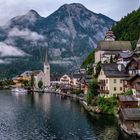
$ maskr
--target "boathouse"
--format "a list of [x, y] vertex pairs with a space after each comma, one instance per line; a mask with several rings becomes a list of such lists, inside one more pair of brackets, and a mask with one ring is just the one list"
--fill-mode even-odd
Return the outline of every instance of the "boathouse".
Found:
[[126, 131], [133, 132], [137, 130], [140, 130], [140, 108], [124, 108], [120, 110], [119, 115], [119, 116], [121, 123], [122, 128]]
[[119, 100], [120, 108], [137, 108], [138, 106], [138, 101], [134, 95], [119, 95]]

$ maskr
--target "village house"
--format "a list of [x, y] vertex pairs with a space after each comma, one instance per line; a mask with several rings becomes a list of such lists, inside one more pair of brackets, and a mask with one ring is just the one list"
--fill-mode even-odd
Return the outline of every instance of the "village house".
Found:
[[19, 75], [25, 78], [24, 79], [30, 80], [31, 79], [32, 71], [26, 71], [21, 74]]
[[31, 77], [32, 71], [26, 71], [24, 72], [18, 76], [17, 76], [13, 78], [12, 79], [15, 84], [14, 87], [22, 87], [23, 86], [22, 82], [26, 80], [29, 81], [31, 80]]
[[130, 134], [134, 134], [140, 132], [140, 109], [138, 108], [122, 108], [119, 113], [119, 117], [121, 122], [121, 126], [123, 129], [125, 131]]
[[81, 91], [83, 91], [84, 94], [87, 94], [88, 90], [88, 85], [89, 83], [92, 79], [92, 75], [85, 75], [80, 79], [79, 83]]
[[19, 75], [20, 76], [13, 77], [12, 79], [14, 83], [13, 87], [22, 87], [23, 83], [22, 85], [22, 81], [25, 79], [23, 77]]
[[127, 64], [126, 69], [127, 73], [129, 74], [129, 78], [124, 79], [124, 83], [125, 91], [130, 90], [128, 89], [132, 89], [132, 90], [134, 94], [138, 94], [139, 93], [140, 85], [139, 86], [140, 79], [140, 75], [139, 77], [140, 73], [140, 58], [134, 58]]
[[100, 88], [99, 91], [101, 96], [107, 96], [105, 97], [112, 96], [117, 96], [122, 93], [124, 92], [123, 81], [127, 76], [128, 78], [128, 74], [126, 72], [124, 65], [121, 64], [119, 65], [115, 63], [111, 63], [107, 64], [101, 64], [101, 69], [98, 75], [98, 77], [97, 77]]
[[66, 74], [64, 75], [60, 78], [60, 84], [65, 85], [70, 85], [71, 83], [71, 77]]
[[80, 83], [79, 83], [81, 78], [86, 74], [80, 73], [73, 73], [71, 76], [72, 85], [76, 88], [79, 88], [80, 87]]
[[129, 75], [130, 76], [134, 76], [139, 73], [140, 73], [140, 58], [132, 58], [132, 60], [127, 64], [126, 69]]
[[140, 105], [140, 74], [136, 74], [135, 76], [127, 78], [124, 80], [124, 84], [125, 92], [129, 91], [127, 90], [132, 90], [133, 94], [133, 96], [134, 94], [139, 102], [138, 104]]
[[128, 51], [124, 51], [120, 52], [116, 55], [114, 59], [117, 64], [122, 64], [126, 67], [128, 63], [133, 59], [131, 58], [138, 58], [138, 55], [136, 53]]
[[119, 95], [119, 102], [120, 108], [137, 108], [138, 106], [138, 102], [137, 98], [133, 95]]
[[95, 50], [95, 64], [100, 63], [98, 62], [105, 63], [109, 63], [111, 59], [112, 57], [112, 59], [119, 53], [123, 51], [128, 51], [126, 50], [131, 51], [132, 49], [132, 47], [130, 41], [115, 41], [115, 36], [114, 36], [112, 31], [108, 31], [105, 36], [105, 39], [102, 41], [100, 41], [96, 49]]

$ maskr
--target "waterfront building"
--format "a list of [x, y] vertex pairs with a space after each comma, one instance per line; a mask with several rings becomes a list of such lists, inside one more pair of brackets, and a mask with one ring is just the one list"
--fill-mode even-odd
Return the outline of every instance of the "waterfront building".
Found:
[[137, 98], [133, 95], [119, 95], [119, 102], [120, 108], [137, 108], [138, 106], [138, 102]]
[[133, 94], [133, 96], [134, 94], [139, 102], [138, 104], [140, 105], [140, 74], [136, 74], [136, 75], [125, 79], [124, 82], [124, 84], [125, 92], [129, 91], [127, 90], [132, 90]]
[[29, 81], [31, 80], [31, 77], [32, 71], [26, 71], [21, 74], [17, 76], [12, 78], [13, 81], [15, 85], [13, 86], [16, 87], [22, 87], [23, 86], [22, 82], [26, 80]]
[[128, 77], [128, 73], [127, 75], [124, 65], [120, 64], [119, 65], [115, 63], [110, 63], [108, 64], [101, 64], [101, 68], [97, 78], [100, 88], [99, 90], [101, 97], [102, 95], [105, 96], [116, 96], [124, 92], [123, 80], [127, 78], [125, 77]]
[[73, 73], [71, 76], [72, 85], [76, 88], [79, 88], [80, 87], [80, 83], [79, 83], [81, 78], [85, 75], [81, 73]]
[[88, 90], [88, 85], [89, 83], [92, 79], [93, 78], [92, 75], [86, 75], [82, 76], [83, 77], [79, 80], [79, 84], [81, 91], [83, 91], [84, 94], [87, 94]]
[[140, 123], [140, 108], [124, 108], [122, 109], [121, 109], [119, 113], [119, 117], [121, 122], [121, 126], [125, 132], [129, 133], [130, 134], [134, 134], [140, 132], [140, 125], [139, 127]]
[[65, 85], [70, 85], [71, 83], [71, 77], [65, 74], [66, 75], [63, 75], [60, 79], [60, 84]]
[[19, 75], [20, 76], [13, 77], [12, 79], [14, 83], [14, 86], [12, 87], [22, 87], [22, 85], [23, 77]]

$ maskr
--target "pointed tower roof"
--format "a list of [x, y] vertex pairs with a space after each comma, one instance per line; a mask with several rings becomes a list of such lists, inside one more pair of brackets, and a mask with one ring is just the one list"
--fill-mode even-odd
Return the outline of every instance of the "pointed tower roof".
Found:
[[109, 30], [106, 32], [105, 39], [103, 40], [108, 41], [115, 41], [115, 37], [113, 33], [113, 31]]
[[45, 60], [44, 64], [47, 65], [49, 65], [48, 58], [48, 52], [46, 47], [46, 53]]

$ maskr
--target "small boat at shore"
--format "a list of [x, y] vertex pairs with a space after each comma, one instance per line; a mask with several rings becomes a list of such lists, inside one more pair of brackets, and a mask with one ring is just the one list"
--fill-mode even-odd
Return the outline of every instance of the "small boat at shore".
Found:
[[11, 92], [17, 94], [26, 94], [28, 91], [26, 89], [22, 88], [15, 88], [11, 89]]

